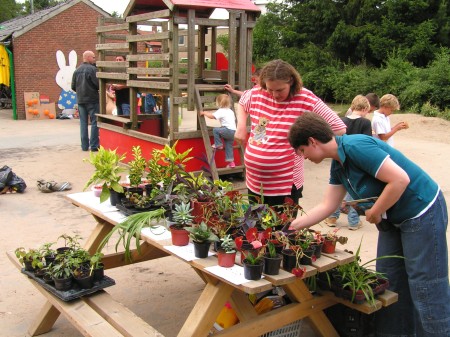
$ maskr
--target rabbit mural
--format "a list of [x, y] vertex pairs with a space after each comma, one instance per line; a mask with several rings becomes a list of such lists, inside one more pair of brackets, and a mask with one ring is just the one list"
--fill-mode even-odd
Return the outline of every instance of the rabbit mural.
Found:
[[71, 90], [71, 83], [73, 74], [76, 69], [77, 61], [77, 55], [74, 50], [70, 51], [69, 56], [69, 62], [70, 63], [66, 64], [66, 60], [64, 54], [60, 49], [56, 53], [56, 58], [59, 69], [57, 73], [55, 78], [57, 83], [62, 89], [58, 102], [58, 107], [63, 110], [68, 109], [74, 109], [76, 102], [76, 93]]

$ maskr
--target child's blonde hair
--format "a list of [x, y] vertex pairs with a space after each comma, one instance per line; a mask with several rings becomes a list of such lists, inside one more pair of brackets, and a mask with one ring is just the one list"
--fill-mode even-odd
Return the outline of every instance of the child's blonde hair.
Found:
[[383, 96], [382, 96], [380, 100], [380, 107], [385, 107], [390, 108], [394, 110], [398, 110], [400, 109], [400, 105], [398, 100], [397, 97], [391, 94], [387, 94]]
[[224, 94], [219, 94], [216, 99], [216, 103], [219, 108], [230, 108], [231, 104], [231, 100], [229, 96], [230, 95]]
[[367, 110], [370, 108], [370, 104], [368, 100], [365, 96], [361, 95], [357, 95], [353, 100], [351, 104], [351, 110], [354, 111], [362, 111]]

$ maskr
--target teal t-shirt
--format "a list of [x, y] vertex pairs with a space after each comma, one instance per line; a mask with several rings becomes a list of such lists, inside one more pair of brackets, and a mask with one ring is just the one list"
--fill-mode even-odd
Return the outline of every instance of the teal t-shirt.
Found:
[[349, 193], [353, 199], [359, 199], [379, 196], [387, 184], [375, 178], [378, 171], [388, 157], [392, 160], [406, 172], [410, 179], [410, 183], [398, 201], [386, 212], [388, 220], [397, 224], [417, 216], [432, 202], [438, 193], [439, 187], [427, 173], [397, 150], [386, 143], [373, 137], [357, 134], [359, 135], [350, 135], [336, 136], [336, 141], [338, 145], [338, 153], [341, 163], [335, 160], [332, 161], [330, 173], [330, 184], [343, 185]]

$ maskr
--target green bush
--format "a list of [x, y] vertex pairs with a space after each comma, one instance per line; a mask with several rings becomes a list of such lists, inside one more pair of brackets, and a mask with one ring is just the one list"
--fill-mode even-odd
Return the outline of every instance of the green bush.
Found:
[[440, 113], [440, 111], [438, 107], [434, 106], [429, 102], [426, 102], [423, 106], [422, 104], [421, 113], [423, 115], [429, 117], [437, 117]]

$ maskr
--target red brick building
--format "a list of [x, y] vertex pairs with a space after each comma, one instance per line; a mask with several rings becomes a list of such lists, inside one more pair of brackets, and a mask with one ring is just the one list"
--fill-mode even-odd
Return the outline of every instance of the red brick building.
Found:
[[[67, 0], [67, 1], [49, 9], [42, 10], [30, 15], [18, 18], [2, 23], [0, 31], [0, 42], [6, 44], [13, 54], [14, 64], [14, 77], [18, 119], [26, 119], [26, 108], [24, 100], [24, 92], [37, 92], [49, 96], [50, 102], [55, 102], [58, 111], [58, 102], [63, 89], [71, 79], [71, 73], [82, 61], [82, 55], [85, 50], [95, 51], [97, 42], [96, 28], [99, 16], [110, 17], [108, 13], [104, 11], [89, 0]], [[57, 60], [57, 50], [59, 55], [59, 64]]]

